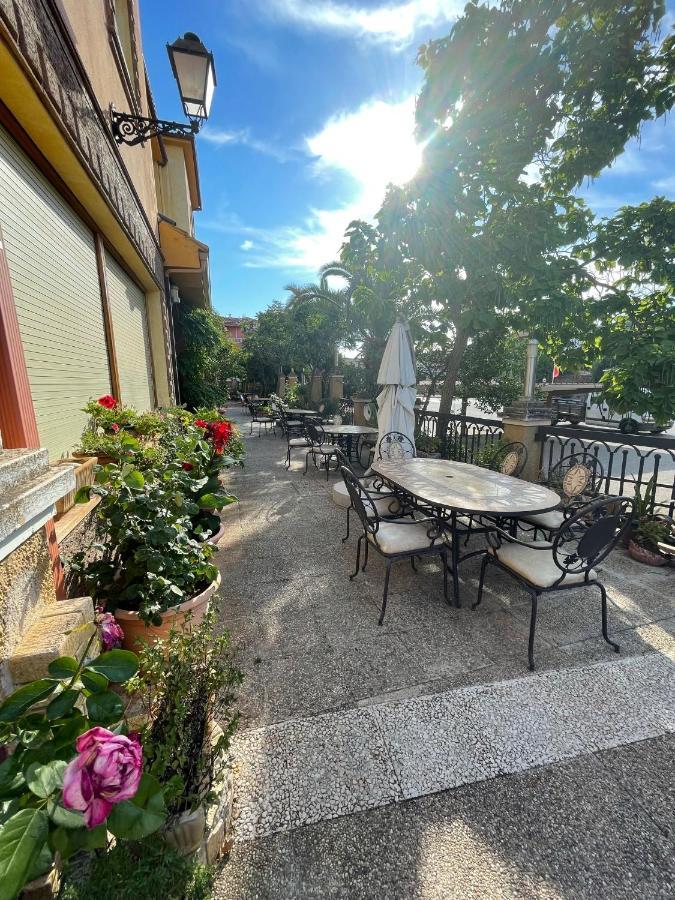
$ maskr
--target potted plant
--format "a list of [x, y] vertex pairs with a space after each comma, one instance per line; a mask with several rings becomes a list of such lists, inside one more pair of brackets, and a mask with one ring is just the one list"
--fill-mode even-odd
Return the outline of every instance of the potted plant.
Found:
[[652, 516], [644, 516], [637, 522], [628, 545], [628, 553], [634, 559], [645, 564], [653, 566], [662, 566], [668, 562], [668, 557], [660, 551], [659, 544], [668, 543], [672, 538], [674, 531], [672, 522], [664, 517]]
[[0, 891], [3, 898], [15, 898], [27, 886], [36, 887], [78, 850], [105, 847], [108, 832], [120, 839], [136, 840], [157, 831], [166, 822], [163, 790], [144, 764], [142, 745], [137, 735], [128, 733], [122, 698], [110, 689], [110, 684], [125, 684], [139, 669], [136, 655], [119, 649], [109, 649], [116, 641], [105, 618], [101, 623], [104, 652], [92, 659], [86, 658], [95, 638], [95, 632], [80, 659], [65, 656], [49, 663], [47, 676], [17, 689], [0, 706]]
[[[191, 623], [185, 631], [171, 631], [162, 647], [150, 645], [140, 651], [140, 671], [126, 687], [139, 698], [146, 713], [147, 725], [141, 733], [147, 761], [147, 769], [165, 788], [168, 813], [164, 832], [170, 845], [183, 854], [194, 853], [203, 842], [210, 810], [221, 800], [221, 783], [227, 764], [227, 751], [240, 715], [233, 708], [233, 689], [242, 682], [242, 674], [236, 669], [227, 633], [216, 634], [217, 618], [213, 608], [199, 624]], [[213, 822], [213, 829], [223, 823]]]
[[416, 450], [418, 457], [436, 458], [440, 458], [440, 440], [436, 437], [430, 436], [424, 433], [419, 433], [415, 440]]
[[95, 486], [78, 491], [78, 502], [87, 502], [92, 491], [100, 494], [102, 499], [96, 509], [96, 539], [92, 545], [74, 555], [70, 563], [71, 571], [80, 577], [83, 586], [96, 602], [115, 614], [124, 632], [124, 646], [132, 650], [144, 639], [154, 642], [167, 636], [172, 627], [181, 628], [188, 613], [198, 622], [203, 616], [219, 583], [219, 570], [209, 561], [214, 548], [194, 538], [192, 517], [201, 509], [176, 483], [171, 471], [153, 469], [143, 472], [128, 461], [121, 465], [109, 464], [98, 470]]

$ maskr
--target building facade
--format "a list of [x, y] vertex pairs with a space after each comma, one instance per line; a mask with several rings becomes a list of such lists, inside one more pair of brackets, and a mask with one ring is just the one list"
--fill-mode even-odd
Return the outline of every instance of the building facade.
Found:
[[223, 324], [231, 340], [238, 346], [242, 345], [245, 335], [245, 328], [250, 326], [254, 320], [246, 317], [234, 317], [228, 316], [223, 318]]
[[194, 213], [201, 205], [194, 138], [154, 138], [139, 146], [117, 145], [111, 129], [111, 109], [156, 117], [144, 62], [137, 0], [0, 0], [0, 431], [4, 447], [46, 446], [53, 462], [73, 451], [86, 423], [81, 408], [89, 398], [109, 394], [142, 410], [175, 401], [175, 376], [172, 307], [177, 301], [209, 307], [208, 248], [194, 238]]

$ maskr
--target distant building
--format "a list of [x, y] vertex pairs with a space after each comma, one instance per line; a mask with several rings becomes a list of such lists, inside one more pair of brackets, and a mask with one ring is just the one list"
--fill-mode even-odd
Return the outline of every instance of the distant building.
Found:
[[254, 320], [248, 317], [235, 317], [227, 316], [222, 318], [224, 326], [232, 340], [240, 347], [244, 338], [244, 333], [245, 327], [251, 324]]

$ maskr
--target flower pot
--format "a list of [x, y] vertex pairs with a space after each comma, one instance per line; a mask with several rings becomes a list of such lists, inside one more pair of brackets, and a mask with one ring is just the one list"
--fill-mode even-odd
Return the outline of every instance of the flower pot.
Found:
[[225, 533], [225, 525], [222, 521], [217, 532], [208, 538], [206, 542], [213, 545], [217, 545]]
[[71, 455], [74, 460], [81, 461], [92, 459], [97, 460], [98, 465], [104, 466], [108, 464], [118, 462], [115, 458], [107, 454], [101, 453], [95, 454], [91, 453], [74, 452]]
[[94, 468], [99, 460], [97, 456], [78, 457], [74, 456], [57, 461], [56, 465], [71, 465], [73, 468], [73, 473], [75, 477], [75, 486], [74, 490], [69, 492], [60, 499], [56, 501], [56, 506], [57, 516], [61, 516], [75, 505], [76, 492], [83, 487], [93, 485], [95, 475]]
[[172, 848], [182, 855], [186, 856], [196, 851], [203, 841], [206, 827], [206, 814], [203, 804], [197, 810], [181, 814], [175, 822], [165, 829], [164, 835], [167, 842]]
[[652, 566], [663, 566], [668, 562], [667, 558], [662, 555], [639, 545], [634, 540], [630, 540], [628, 547], [628, 554], [634, 559], [644, 564]]
[[143, 640], [153, 644], [160, 640], [166, 639], [172, 629], [184, 630], [186, 617], [190, 615], [188, 627], [201, 623], [208, 609], [211, 597], [219, 588], [221, 579], [219, 574], [215, 580], [203, 591], [188, 601], [170, 608], [162, 613], [162, 624], [158, 626], [148, 625], [142, 620], [137, 612], [124, 610], [119, 607], [115, 612], [115, 618], [124, 632], [123, 648], [128, 650], [137, 651], [140, 647]]

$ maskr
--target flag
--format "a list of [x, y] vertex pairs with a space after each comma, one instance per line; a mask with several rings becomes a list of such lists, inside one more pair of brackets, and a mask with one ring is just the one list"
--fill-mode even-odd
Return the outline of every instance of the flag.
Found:
[[558, 377], [560, 376], [560, 370], [557, 365], [554, 365], [553, 370], [552, 380], [554, 380]]

